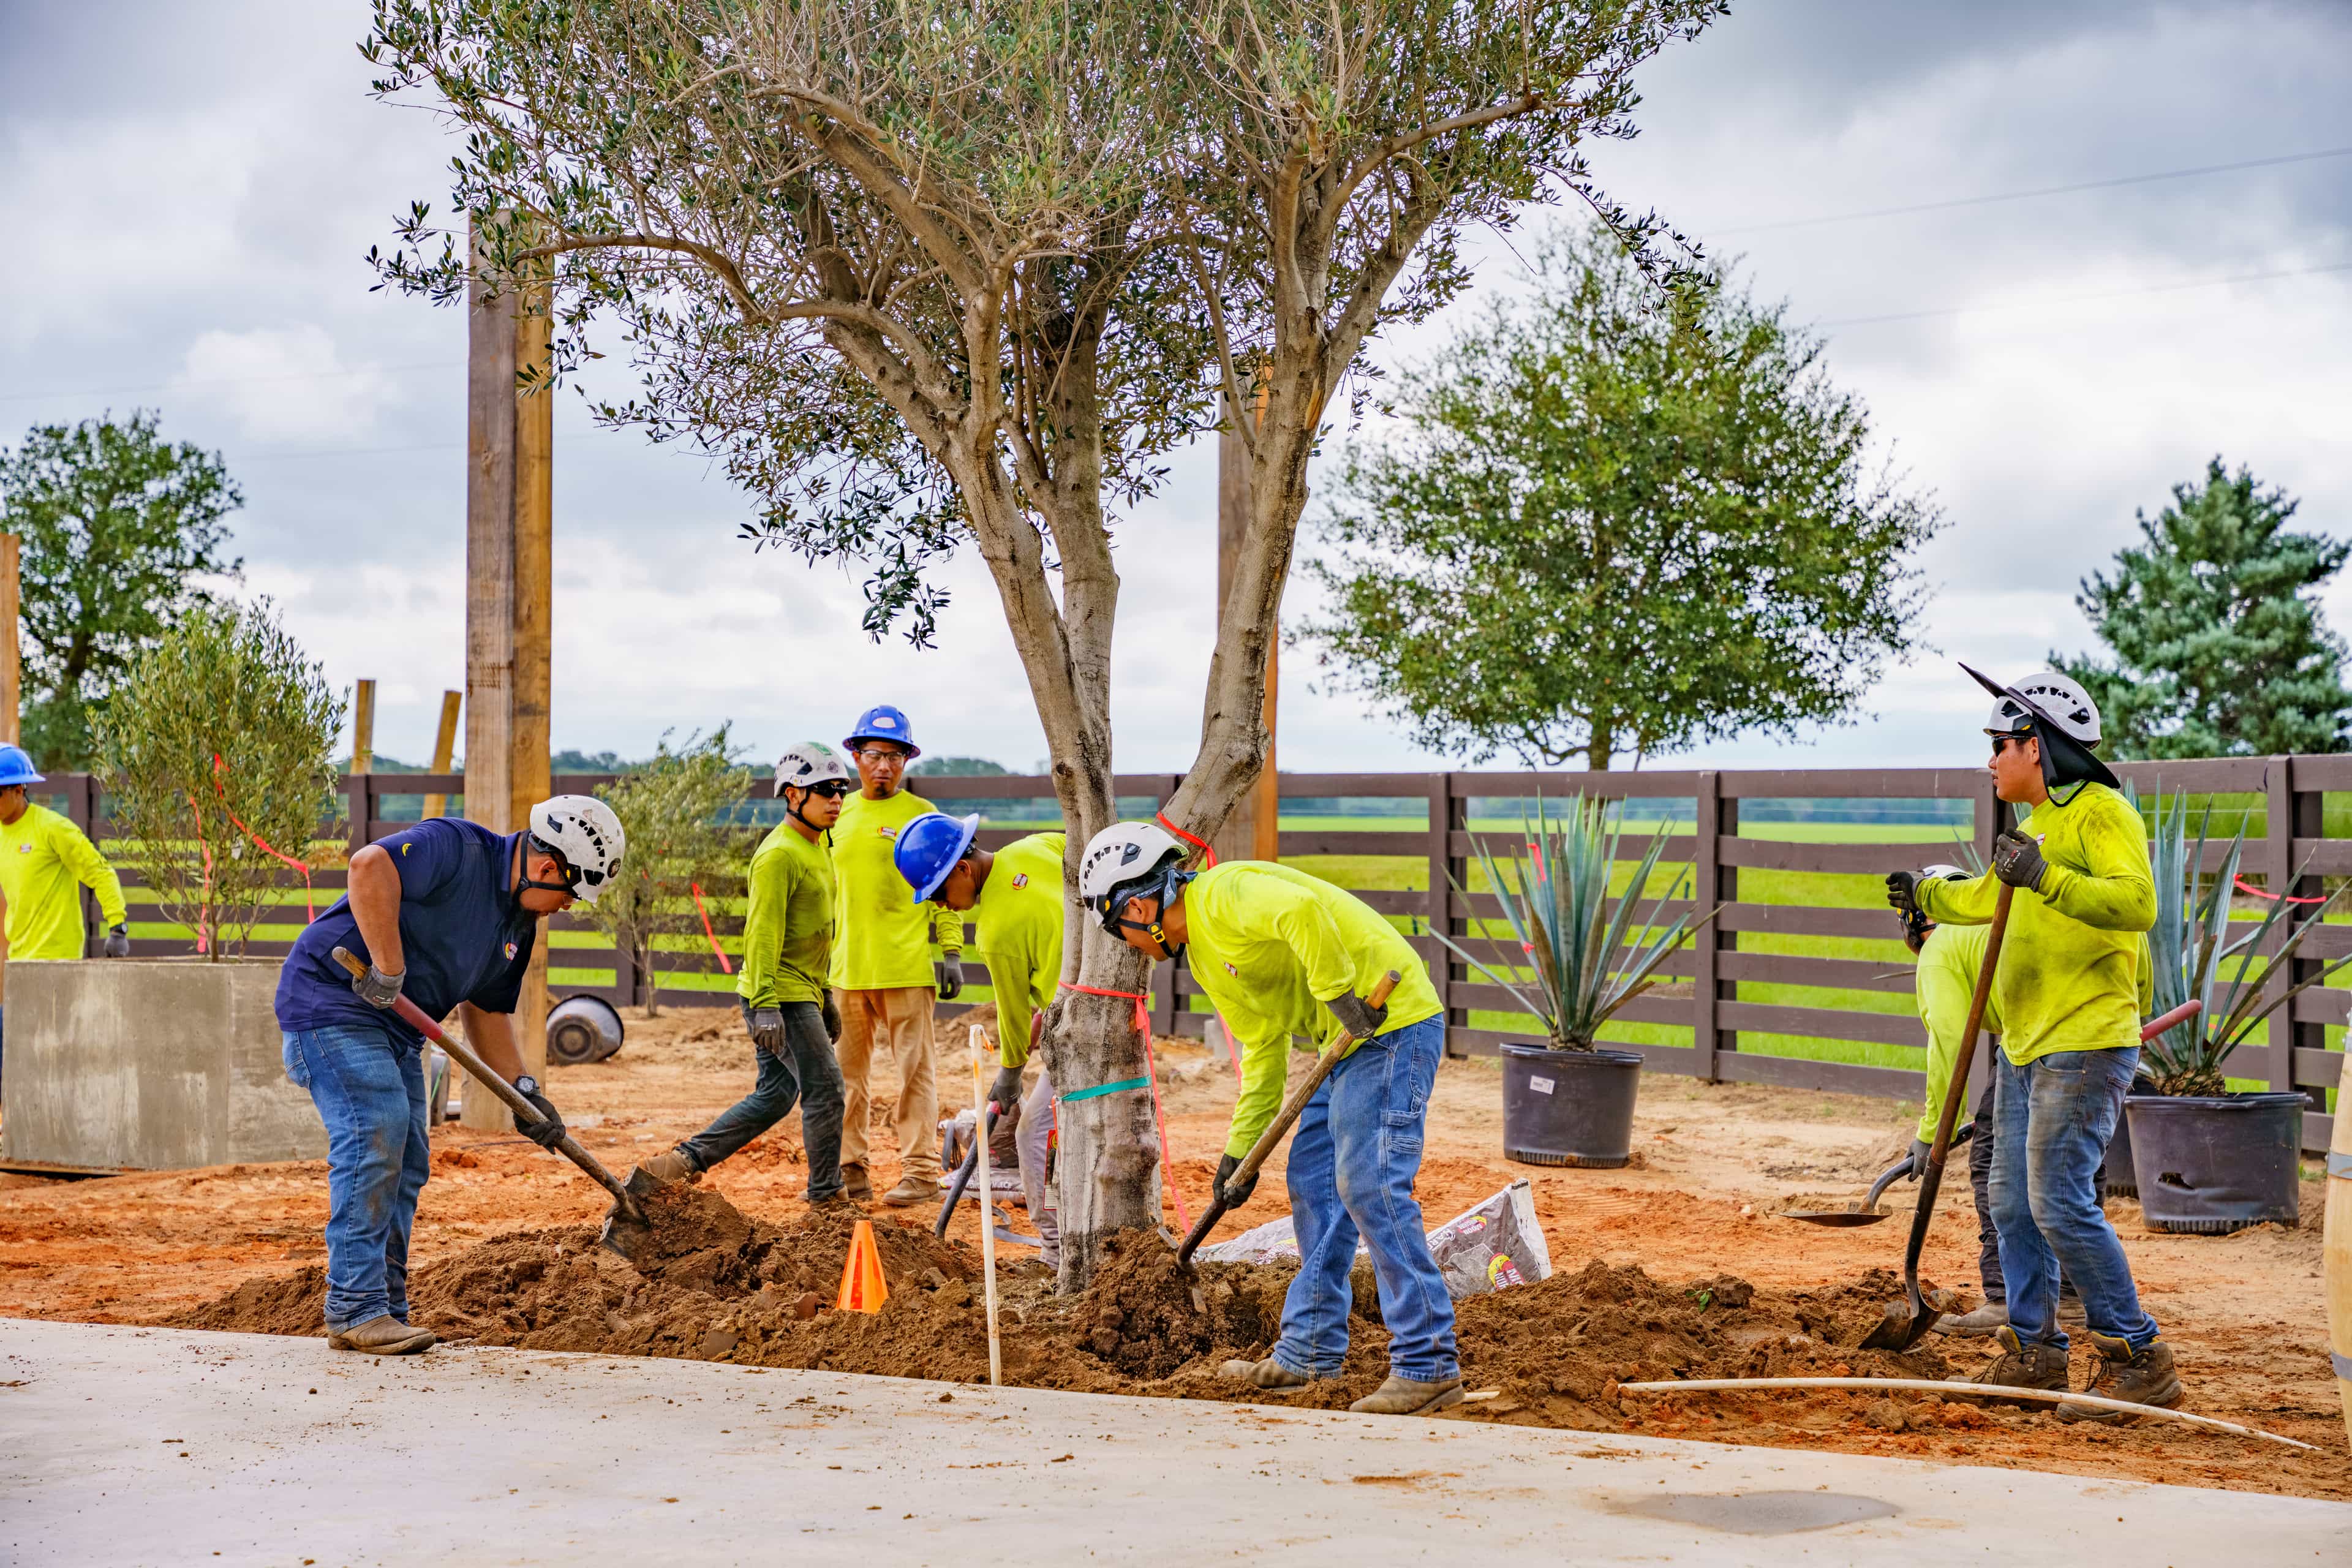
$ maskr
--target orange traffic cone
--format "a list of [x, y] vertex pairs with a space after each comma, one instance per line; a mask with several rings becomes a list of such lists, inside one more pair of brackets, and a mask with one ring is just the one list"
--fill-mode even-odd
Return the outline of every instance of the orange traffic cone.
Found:
[[870, 1220], [859, 1219], [856, 1224], [852, 1243], [846, 1258], [835, 1310], [878, 1313], [889, 1294], [880, 1264]]

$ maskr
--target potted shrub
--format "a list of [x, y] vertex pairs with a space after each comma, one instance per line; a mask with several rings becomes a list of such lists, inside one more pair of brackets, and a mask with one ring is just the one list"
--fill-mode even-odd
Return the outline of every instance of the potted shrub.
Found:
[[[2138, 1194], [2149, 1226], [2165, 1231], [2223, 1235], [2264, 1221], [2297, 1223], [2302, 1094], [2285, 1091], [2232, 1093], [2228, 1088], [2224, 1064], [2272, 1013], [2352, 961], [2347, 957], [2269, 995], [2307, 936], [2344, 895], [2346, 887], [2314, 905], [2272, 900], [2250, 932], [2231, 939], [2231, 906], [2245, 839], [2242, 824], [2210, 879], [2202, 878], [2210, 807], [2190, 839], [2185, 794], [2157, 805], [2152, 858], [2158, 909], [2149, 937], [2154, 964], [2154, 1009], [2159, 1014], [2194, 998], [2203, 1012], [2143, 1046], [2142, 1069], [2154, 1092], [2132, 1094], [2125, 1102]], [[2283, 924], [2289, 929], [2273, 955], [2258, 952]]]
[[1604, 801], [1579, 795], [1556, 817], [1540, 801], [1517, 846], [1498, 855], [1484, 839], [1474, 839], [1474, 850], [1526, 962], [1496, 968], [1441, 931], [1438, 939], [1478, 973], [1507, 989], [1546, 1029], [1545, 1042], [1502, 1045], [1506, 1158], [1530, 1164], [1612, 1168], [1627, 1164], [1642, 1058], [1635, 1052], [1601, 1048], [1594, 1043], [1600, 1028], [1625, 1005], [1661, 984], [1653, 976], [1664, 958], [1717, 912], [1663, 920], [1664, 903], [1686, 892], [1686, 883], [1660, 897], [1639, 926], [1633, 917], [1664, 849], [1668, 830], [1662, 826], [1639, 861], [1622, 898], [1612, 898], [1612, 875], [1620, 857], [1622, 825]]
[[116, 829], [105, 847], [145, 888], [163, 916], [189, 932], [191, 953], [163, 958], [26, 963], [9, 976], [5, 1147], [10, 1157], [79, 1165], [165, 1169], [323, 1155], [326, 1136], [308, 1095], [286, 1080], [272, 1004], [279, 963], [243, 956], [247, 939], [263, 921], [299, 923], [302, 906], [281, 904], [288, 858], [307, 862], [321, 823], [336, 816], [334, 751], [343, 706], [266, 605], [196, 608], [136, 659], [95, 723], [95, 741]]

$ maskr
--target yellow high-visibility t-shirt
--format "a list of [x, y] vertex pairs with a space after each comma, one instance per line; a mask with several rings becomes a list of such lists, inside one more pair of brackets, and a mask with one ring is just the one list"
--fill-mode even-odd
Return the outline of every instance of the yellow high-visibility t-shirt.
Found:
[[1064, 892], [1063, 862], [1066, 843], [1065, 832], [1055, 831], [1024, 837], [997, 851], [972, 912], [977, 921], [976, 946], [988, 969], [997, 1013], [1000, 1051], [1003, 1066], [1019, 1068], [1027, 1063], [1032, 1017], [1051, 1004], [1060, 981], [1067, 900]]
[[942, 949], [960, 952], [964, 942], [961, 918], [942, 905], [915, 903], [912, 888], [898, 871], [893, 858], [898, 832], [913, 820], [937, 809], [913, 793], [903, 790], [879, 801], [851, 794], [830, 834], [838, 910], [830, 966], [830, 984], [837, 989], [862, 990], [934, 985], [931, 947], [935, 932]]
[[740, 996], [753, 1008], [822, 1002], [836, 917], [834, 862], [822, 842], [806, 839], [790, 821], [773, 827], [754, 852], [748, 877], [749, 907], [744, 924], [744, 956], [737, 989]]
[[83, 957], [84, 928], [78, 889], [86, 885], [96, 893], [106, 926], [125, 922], [128, 910], [118, 876], [81, 829], [69, 818], [46, 806], [32, 803], [14, 824], [0, 825], [0, 892], [6, 900], [9, 956], [16, 960], [70, 960]]

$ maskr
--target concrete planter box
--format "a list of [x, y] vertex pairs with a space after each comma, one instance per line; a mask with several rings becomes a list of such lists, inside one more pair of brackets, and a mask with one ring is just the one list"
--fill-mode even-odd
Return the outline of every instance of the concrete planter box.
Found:
[[308, 1094], [286, 1079], [272, 1003], [280, 966], [277, 962], [165, 959], [21, 963], [8, 965], [1, 1091], [6, 1110], [0, 1149], [7, 1158], [83, 1166], [180, 1169], [234, 1163], [324, 1158], [327, 1136]]

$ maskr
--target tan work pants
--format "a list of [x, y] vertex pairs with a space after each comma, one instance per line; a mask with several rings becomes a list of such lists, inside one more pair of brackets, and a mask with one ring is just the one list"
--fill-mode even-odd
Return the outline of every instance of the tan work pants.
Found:
[[897, 1061], [898, 1083], [893, 1123], [900, 1149], [902, 1177], [936, 1179], [940, 1171], [938, 1144], [938, 1099], [934, 1060], [934, 990], [928, 985], [835, 992], [844, 1024], [837, 1054], [845, 1083], [845, 1104], [840, 1158], [844, 1164], [868, 1164], [869, 1073], [877, 1050], [887, 1047]]

